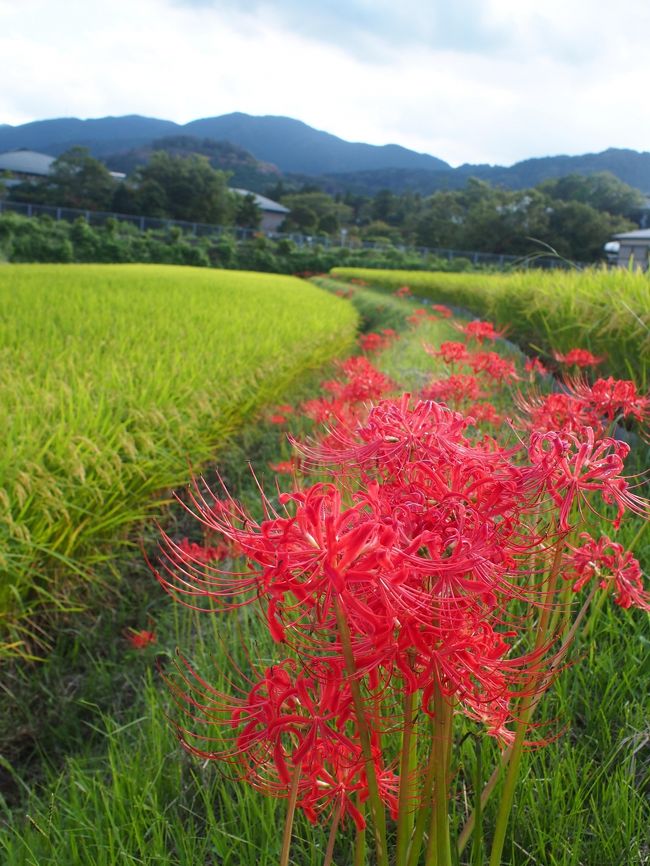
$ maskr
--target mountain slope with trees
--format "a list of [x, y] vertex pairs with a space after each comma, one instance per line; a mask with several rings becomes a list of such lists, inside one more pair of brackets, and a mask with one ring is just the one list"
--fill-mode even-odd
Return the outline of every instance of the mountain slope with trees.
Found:
[[[189, 136], [201, 141], [224, 141], [246, 150], [259, 162], [274, 164], [282, 173], [317, 178], [320, 185], [328, 191], [372, 195], [385, 188], [395, 192], [416, 191], [426, 195], [444, 189], [460, 189], [473, 177], [513, 189], [525, 189], [547, 180], [570, 174], [590, 174], [609, 171], [621, 180], [645, 193], [650, 193], [650, 153], [611, 148], [601, 153], [575, 156], [553, 156], [523, 160], [509, 167], [465, 164], [453, 169], [445, 161], [393, 144], [381, 146], [350, 142], [291, 118], [270, 116], [257, 117], [237, 112], [217, 117], [199, 119], [184, 125], [165, 120], [134, 115], [86, 120], [71, 118], [38, 121], [18, 126], [0, 125], [0, 152], [13, 149], [28, 148], [57, 156], [76, 144], [87, 147], [93, 156], [116, 159], [127, 151], [151, 148], [153, 142], [161, 138]], [[295, 186], [301, 178], [288, 179]]]

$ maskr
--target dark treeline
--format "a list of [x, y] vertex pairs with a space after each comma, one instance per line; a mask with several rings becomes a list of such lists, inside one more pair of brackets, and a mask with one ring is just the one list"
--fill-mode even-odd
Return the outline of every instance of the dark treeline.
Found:
[[[264, 193], [289, 208], [291, 213], [279, 230], [339, 239], [350, 245], [367, 240], [389, 245], [452, 249], [525, 256], [549, 247], [568, 259], [586, 262], [602, 259], [602, 248], [613, 234], [635, 228], [644, 199], [639, 192], [607, 172], [587, 176], [573, 175], [543, 182], [531, 189], [513, 190], [492, 186], [485, 181], [470, 179], [464, 189], [439, 191], [425, 197], [415, 192], [397, 193], [384, 190], [371, 197], [350, 193], [330, 195], [313, 184], [297, 189], [280, 180]], [[117, 182], [105, 166], [82, 148], [74, 148], [55, 160], [52, 174], [42, 181], [23, 183], [8, 190], [13, 200], [231, 226], [258, 228], [261, 214], [251, 197], [243, 197], [228, 190], [228, 173], [213, 169], [205, 155], [156, 151], [125, 180]]]

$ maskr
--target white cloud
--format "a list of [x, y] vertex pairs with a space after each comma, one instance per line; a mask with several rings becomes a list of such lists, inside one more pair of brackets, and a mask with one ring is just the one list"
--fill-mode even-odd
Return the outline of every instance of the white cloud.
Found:
[[[414, 0], [398, 5], [357, 0], [344, 6], [332, 1], [309, 10], [308, 5], [256, 3], [239, 12], [228, 3], [181, 3], [170, 0], [67, 0], [65, 6], [45, 0], [0, 1], [0, 54], [3, 58], [3, 87], [0, 96], [0, 122], [18, 123], [49, 117], [140, 113], [183, 122], [233, 111], [289, 115], [348, 139], [376, 143], [394, 142], [439, 156], [455, 164], [466, 161], [510, 163], [529, 156], [601, 150], [608, 146], [646, 148], [650, 135], [650, 119], [641, 81], [650, 16], [645, 0], [621, 0], [613, 11], [600, 2], [549, 0], [543, 5], [522, 0], [487, 0], [462, 40], [462, 14], [478, 10], [475, 0], [464, 0], [450, 18], [448, 3]], [[358, 51], [352, 39], [335, 42], [330, 17], [340, 13], [339, 32], [361, 28], [375, 7], [378, 25], [370, 29]], [[442, 10], [447, 9], [448, 41], [440, 45]], [[396, 8], [407, 23], [394, 26]], [[425, 35], [417, 41], [411, 22]], [[304, 25], [294, 24], [301, 8]]]

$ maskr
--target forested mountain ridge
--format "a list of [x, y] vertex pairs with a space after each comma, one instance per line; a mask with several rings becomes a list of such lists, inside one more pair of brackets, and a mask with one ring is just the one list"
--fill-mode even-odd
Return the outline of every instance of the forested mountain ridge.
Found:
[[76, 144], [87, 147], [94, 156], [103, 158], [114, 166], [130, 151], [150, 151], [161, 138], [192, 137], [205, 148], [207, 141], [227, 142], [248, 152], [254, 160], [248, 164], [253, 184], [258, 170], [263, 174], [274, 166], [283, 174], [311, 178], [323, 188], [333, 192], [352, 192], [371, 195], [382, 189], [400, 192], [411, 190], [426, 194], [439, 190], [463, 188], [470, 176], [512, 189], [525, 189], [543, 181], [571, 174], [588, 174], [607, 171], [645, 193], [650, 192], [650, 153], [613, 148], [597, 153], [574, 156], [552, 156], [523, 160], [511, 166], [465, 164], [455, 168], [431, 155], [416, 152], [395, 144], [381, 146], [350, 142], [291, 118], [270, 116], [257, 117], [237, 112], [217, 117], [199, 119], [183, 125], [170, 121], [136, 115], [85, 120], [70, 118], [37, 121], [19, 126], [0, 125], [0, 152], [21, 148], [28, 148], [57, 156]]

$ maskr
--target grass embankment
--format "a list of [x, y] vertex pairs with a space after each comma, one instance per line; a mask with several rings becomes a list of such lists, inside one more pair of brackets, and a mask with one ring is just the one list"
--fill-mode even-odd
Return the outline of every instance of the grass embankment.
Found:
[[650, 386], [650, 274], [619, 269], [609, 270], [593, 268], [583, 270], [523, 271], [510, 274], [446, 274], [435, 272], [334, 268], [331, 274], [342, 279], [362, 279], [375, 286], [391, 290], [405, 284], [418, 296], [465, 308], [508, 329], [509, 336], [531, 354], [545, 354], [550, 358], [554, 351], [564, 352], [576, 346], [607, 357], [602, 369], [618, 378], [633, 379], [643, 388]]
[[[4, 433], [3, 456], [0, 460], [0, 616], [12, 620], [35, 605], [75, 605], [75, 583], [89, 577], [94, 564], [114, 554], [104, 544], [119, 537], [125, 527], [151, 513], [154, 493], [183, 482], [189, 475], [188, 461], [198, 468], [260, 406], [274, 399], [289, 382], [351, 346], [358, 318], [351, 306], [295, 278], [161, 266], [25, 265], [0, 268], [0, 420]], [[20, 632], [14, 631], [15, 651], [25, 651]]]

